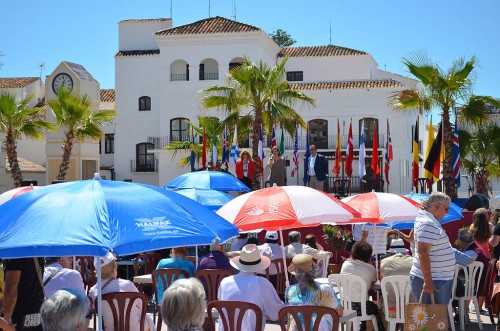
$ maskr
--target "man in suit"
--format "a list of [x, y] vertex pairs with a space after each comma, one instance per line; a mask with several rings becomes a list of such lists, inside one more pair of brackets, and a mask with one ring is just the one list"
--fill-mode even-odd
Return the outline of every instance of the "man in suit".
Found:
[[306, 163], [308, 176], [308, 186], [315, 189], [323, 191], [323, 182], [327, 179], [328, 175], [328, 164], [325, 156], [317, 153], [316, 145], [310, 145], [309, 149], [311, 154], [309, 158]]

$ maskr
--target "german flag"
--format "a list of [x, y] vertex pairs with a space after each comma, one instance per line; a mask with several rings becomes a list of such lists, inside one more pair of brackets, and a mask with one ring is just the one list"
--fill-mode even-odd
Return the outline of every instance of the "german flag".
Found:
[[440, 176], [441, 157], [442, 135], [442, 126], [440, 122], [438, 133], [432, 145], [430, 150], [426, 161], [424, 167], [427, 170], [432, 173], [435, 178], [439, 178]]
[[414, 186], [417, 184], [417, 180], [419, 177], [419, 125], [418, 116], [417, 119], [414, 132], [413, 143], [412, 150], [413, 148], [413, 155], [412, 174], [412, 186]]

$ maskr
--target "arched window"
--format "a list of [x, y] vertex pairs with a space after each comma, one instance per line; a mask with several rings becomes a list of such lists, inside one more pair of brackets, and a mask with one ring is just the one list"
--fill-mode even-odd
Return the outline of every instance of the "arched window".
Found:
[[315, 119], [310, 121], [309, 122], [309, 144], [314, 144], [319, 149], [328, 149], [328, 121], [323, 119]]
[[136, 171], [141, 172], [155, 172], [155, 161], [154, 154], [152, 151], [154, 148], [154, 144], [150, 143], [140, 143], [136, 145]]
[[186, 118], [175, 118], [170, 121], [170, 141], [188, 141], [189, 139], [189, 135], [188, 128], [189, 126]]
[[139, 98], [139, 111], [147, 111], [151, 110], [151, 98], [148, 96], [143, 96]]
[[189, 81], [189, 64], [184, 60], [176, 60], [170, 64], [170, 80], [173, 81]]
[[235, 57], [237, 58], [233, 58], [229, 63], [229, 69], [231, 72], [231, 70], [240, 66], [244, 63], [244, 59], [240, 57]]
[[217, 61], [209, 58], [204, 60], [200, 63], [199, 70], [199, 80], [218, 80], [219, 78], [219, 74], [218, 72], [219, 70]]

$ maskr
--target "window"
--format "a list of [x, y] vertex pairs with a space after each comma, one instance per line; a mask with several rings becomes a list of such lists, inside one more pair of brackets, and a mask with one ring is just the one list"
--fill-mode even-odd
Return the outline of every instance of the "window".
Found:
[[229, 71], [230, 71], [239, 67], [244, 63], [242, 62], [232, 62], [230, 63], [229, 64]]
[[[361, 137], [361, 128], [364, 121], [365, 147], [366, 148], [372, 148], [373, 145], [374, 127], [375, 126], [378, 133], [379, 131], [378, 119], [374, 118], [364, 118], [360, 120], [359, 121], [359, 134]], [[379, 138], [379, 142], [380, 144], [380, 140]]]
[[188, 127], [187, 119], [183, 118], [175, 118], [170, 121], [170, 141], [185, 141], [189, 140]]
[[147, 111], [151, 110], [151, 98], [148, 96], [143, 96], [139, 98], [139, 111]]
[[199, 67], [199, 80], [205, 80], [205, 67], [203, 63], [201, 63]]
[[287, 75], [287, 80], [290, 81], [303, 81], [303, 71], [291, 71], [286, 73]]
[[323, 119], [316, 119], [309, 121], [309, 144], [314, 144], [319, 149], [328, 149], [328, 121]]
[[113, 154], [114, 152], [114, 134], [105, 134], [105, 153], [108, 154]]
[[154, 144], [150, 143], [141, 143], [136, 145], [136, 171], [141, 172], [153, 172], [155, 164], [154, 153], [150, 152], [154, 147]]

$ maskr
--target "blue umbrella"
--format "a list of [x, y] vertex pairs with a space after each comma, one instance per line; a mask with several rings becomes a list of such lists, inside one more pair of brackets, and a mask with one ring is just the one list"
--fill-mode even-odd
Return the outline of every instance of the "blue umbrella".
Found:
[[[445, 224], [462, 218], [462, 209], [457, 205], [453, 203], [450, 203], [450, 208], [448, 212], [440, 222], [440, 224]], [[414, 225], [414, 221], [409, 222], [388, 222], [384, 224], [398, 230], [404, 230], [413, 229]], [[428, 199], [429, 194], [407, 194], [403, 195], [411, 199], [420, 203], [424, 200]]]
[[211, 189], [219, 191], [249, 191], [249, 188], [242, 182], [230, 174], [223, 172], [206, 170], [204, 171], [190, 172], [179, 176], [166, 185], [165, 188], [176, 189], [185, 189], [189, 188], [206, 189]]
[[118, 255], [126, 255], [146, 251], [171, 247], [210, 244], [216, 236], [223, 241], [238, 234], [237, 228], [214, 213], [197, 203], [176, 193], [154, 186], [132, 183], [93, 179], [51, 185], [29, 192], [7, 202], [0, 206], [0, 223], [3, 227], [0, 231], [0, 257], [11, 258], [42, 256], [67, 256], [72, 255], [101, 256], [111, 249]]
[[219, 191], [207, 189], [194, 189], [185, 189], [175, 190], [174, 192], [189, 198], [199, 203], [212, 211], [216, 211], [228, 202], [232, 200], [234, 197], [226, 193]]

